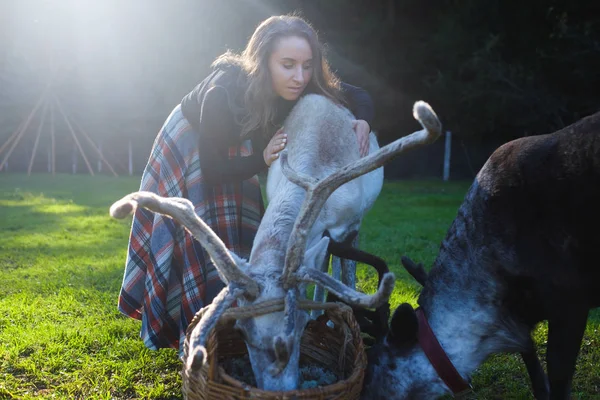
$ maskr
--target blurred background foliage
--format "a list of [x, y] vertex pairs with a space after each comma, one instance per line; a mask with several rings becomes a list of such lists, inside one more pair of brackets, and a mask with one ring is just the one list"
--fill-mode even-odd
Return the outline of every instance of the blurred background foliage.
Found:
[[[418, 128], [411, 111], [413, 102], [420, 99], [430, 102], [440, 117], [445, 129], [452, 132], [452, 157], [451, 178], [472, 178], [497, 145], [518, 137], [552, 132], [600, 109], [600, 2], [591, 0], [484, 0], [350, 0], [257, 0], [149, 1], [5, 0], [0, 3], [0, 145], [4, 144], [30, 112], [46, 86], [51, 84], [51, 93], [59, 98], [67, 115], [87, 132], [119, 173], [127, 173], [128, 142], [132, 143], [134, 173], [143, 171], [153, 140], [166, 117], [183, 96], [205, 77], [214, 58], [228, 49], [240, 51], [259, 22], [268, 16], [298, 11], [313, 24], [326, 44], [331, 66], [344, 81], [368, 89], [377, 107], [374, 127], [383, 145]], [[443, 139], [435, 144], [392, 161], [386, 168], [387, 178], [442, 177]], [[57, 169], [70, 172], [73, 159], [81, 156], [61, 115], [55, 115]], [[41, 113], [37, 114], [10, 159], [9, 170], [27, 170]], [[45, 171], [50, 143], [46, 119], [33, 170]], [[95, 161], [93, 152], [82, 139], [81, 147]]]

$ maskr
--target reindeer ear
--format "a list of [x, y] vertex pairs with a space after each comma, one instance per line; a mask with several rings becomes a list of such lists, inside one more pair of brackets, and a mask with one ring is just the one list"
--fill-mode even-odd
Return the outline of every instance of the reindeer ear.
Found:
[[320, 270], [325, 258], [327, 255], [327, 251], [329, 244], [330, 238], [325, 236], [321, 238], [317, 244], [308, 249], [305, 254], [304, 261], [303, 265], [309, 268], [314, 268]]
[[418, 320], [415, 311], [411, 305], [407, 303], [404, 303], [396, 308], [391, 319], [388, 337], [388, 341], [398, 346], [408, 344], [417, 340], [418, 326]]

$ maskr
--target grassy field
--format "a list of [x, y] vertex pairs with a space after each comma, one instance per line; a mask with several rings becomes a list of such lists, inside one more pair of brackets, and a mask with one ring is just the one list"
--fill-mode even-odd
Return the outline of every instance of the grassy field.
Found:
[[[130, 221], [111, 220], [107, 211], [113, 201], [138, 188], [139, 178], [120, 178], [77, 176], [21, 175], [1, 174], [0, 179], [0, 341], [0, 399], [55, 398], [78, 399], [181, 399], [180, 363], [174, 350], [149, 351], [139, 340], [139, 322], [123, 317], [115, 307], [122, 278]], [[406, 254], [428, 266], [433, 262], [440, 242], [445, 234], [468, 187], [468, 183], [403, 182], [387, 183], [375, 207], [367, 217], [361, 233], [361, 247], [386, 259], [398, 279], [391, 302], [393, 306], [405, 301], [415, 305], [420, 286], [401, 268], [400, 256]], [[474, 392], [469, 398], [488, 399], [531, 399], [527, 375], [519, 357], [514, 355], [498, 355], [489, 359], [474, 375]], [[597, 309], [591, 316], [585, 335], [574, 381], [573, 399], [600, 399], [600, 314]], [[376, 284], [374, 273], [360, 269], [358, 284], [363, 290], [373, 291]], [[546, 327], [543, 323], [536, 331], [536, 339], [542, 357], [545, 351]]]

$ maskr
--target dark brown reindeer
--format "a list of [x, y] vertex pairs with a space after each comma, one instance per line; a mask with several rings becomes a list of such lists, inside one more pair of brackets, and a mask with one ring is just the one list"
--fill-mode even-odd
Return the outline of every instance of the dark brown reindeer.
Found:
[[[552, 134], [526, 137], [506, 143], [494, 152], [478, 174], [444, 240], [429, 274], [421, 267], [403, 256], [403, 264], [423, 287], [416, 311], [408, 304], [399, 305], [388, 326], [384, 323], [379, 335], [385, 338], [369, 350], [369, 368], [363, 394], [364, 399], [431, 399], [444, 394], [460, 392], [469, 388], [470, 375], [491, 354], [501, 352], [520, 352], [526, 365], [535, 397], [539, 399], [566, 399], [570, 397], [571, 384], [589, 310], [600, 306], [600, 267], [596, 257], [600, 244], [600, 113], [596, 113]], [[532, 329], [541, 321], [548, 321], [547, 377], [538, 359], [531, 336]]]

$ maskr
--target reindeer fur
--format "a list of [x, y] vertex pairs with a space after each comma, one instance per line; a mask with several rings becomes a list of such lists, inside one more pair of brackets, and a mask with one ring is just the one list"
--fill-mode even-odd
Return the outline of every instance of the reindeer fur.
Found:
[[247, 345], [258, 388], [274, 391], [297, 389], [299, 382], [299, 356], [300, 340], [309, 315], [296, 307], [296, 299], [305, 296], [305, 283], [320, 283], [342, 300], [354, 306], [377, 308], [386, 303], [394, 287], [394, 275], [388, 272], [383, 274], [380, 286], [374, 295], [362, 294], [341, 284], [317, 268], [323, 263], [330, 237], [341, 242], [356, 232], [366, 211], [372, 206], [381, 188], [383, 176], [382, 165], [400, 153], [435, 141], [441, 133], [441, 125], [431, 107], [423, 102], [414, 103], [413, 114], [423, 128], [379, 149], [375, 136], [371, 134], [370, 155], [359, 158], [357, 138], [350, 121], [354, 118], [348, 110], [321, 96], [308, 94], [298, 102], [285, 122], [288, 144], [280, 159], [271, 165], [267, 186], [269, 203], [256, 235], [249, 261], [243, 260], [227, 250], [224, 244], [195, 213], [189, 200], [178, 198], [163, 198], [152, 193], [138, 192], [126, 196], [111, 207], [111, 215], [121, 219], [139, 205], [172, 217], [185, 226], [206, 249], [227, 286], [207, 308], [201, 321], [190, 334], [190, 353], [185, 367], [194, 374], [206, 360], [206, 338], [228, 306], [237, 300], [239, 306], [251, 306], [273, 299], [285, 298], [285, 310], [237, 320], [237, 326]]
[[[348, 110], [319, 95], [306, 95], [298, 102], [284, 123], [288, 141], [286, 148], [290, 167], [298, 173], [317, 179], [322, 179], [360, 158], [357, 138], [351, 123], [354, 118]], [[248, 272], [259, 282], [265, 282], [265, 287], [257, 301], [261, 301], [284, 296], [285, 293], [276, 278], [282, 273], [291, 232], [305, 197], [306, 190], [287, 179], [283, 173], [279, 158], [270, 166], [267, 181], [267, 193], [268, 205], [257, 232], [249, 260], [253, 268]], [[363, 216], [373, 204], [383, 185], [383, 168], [381, 167], [341, 186], [330, 195], [308, 235], [306, 248], [309, 256], [305, 258], [305, 269], [319, 271], [330, 239], [321, 237], [326, 230], [334, 240], [341, 241], [358, 230]], [[239, 321], [237, 326], [244, 331], [244, 337], [265, 338], [248, 349], [257, 384], [269, 390], [282, 390], [295, 389], [297, 384], [299, 346], [304, 327], [309, 318], [307, 311], [297, 310], [294, 337], [290, 342], [289, 351], [293, 358], [278, 375], [274, 376], [267, 366], [276, 362], [273, 350], [273, 339], [286, 337], [280, 322], [285, 317], [283, 312], [260, 316], [251, 320]], [[379, 149], [375, 135], [370, 133], [370, 153]], [[304, 295], [304, 285], [300, 285], [298, 296]], [[263, 275], [269, 270], [273, 273], [271, 277]]]
[[[600, 307], [600, 267], [595, 256], [600, 246], [600, 112], [554, 133], [521, 138], [503, 145], [492, 154], [477, 176], [445, 238], [429, 274], [415, 273], [412, 267], [406, 268], [425, 285], [418, 300], [437, 338], [460, 374], [466, 379], [491, 354], [501, 352], [521, 352], [529, 373], [535, 397], [539, 399], [568, 399], [576, 360], [585, 327], [589, 308]], [[415, 313], [410, 306], [404, 305], [394, 312], [386, 341], [370, 350], [370, 361], [363, 399], [399, 398], [430, 399], [449, 392], [428, 361], [416, 340], [416, 328], [407, 328]], [[548, 320], [547, 378], [537, 358], [530, 333], [537, 323]], [[406, 339], [392, 342], [394, 336]]]

